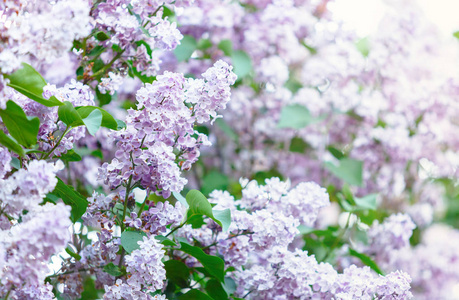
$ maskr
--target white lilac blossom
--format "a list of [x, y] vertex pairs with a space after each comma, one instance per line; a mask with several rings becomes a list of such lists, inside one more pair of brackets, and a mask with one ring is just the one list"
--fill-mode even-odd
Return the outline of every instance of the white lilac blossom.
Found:
[[[148, 84], [137, 92], [137, 110], [129, 110], [126, 120], [127, 128], [117, 132], [113, 132], [113, 136], [117, 141], [117, 150], [111, 164], [103, 163], [98, 176], [112, 188], [130, 182], [139, 182], [142, 187], [167, 198], [172, 191], [181, 191], [187, 180], [181, 177], [180, 170], [188, 170], [194, 162], [198, 159], [200, 146], [209, 144], [206, 136], [197, 132], [193, 127], [196, 122], [201, 123], [217, 117], [216, 110], [223, 109], [230, 96], [229, 87], [236, 79], [229, 65], [223, 62], [218, 62], [203, 75], [205, 80], [185, 79], [181, 74], [166, 72], [158, 77], [154, 84]], [[192, 105], [188, 109], [187, 103]]]
[[107, 78], [102, 78], [101, 81], [98, 86], [99, 91], [103, 94], [106, 94], [108, 91], [108, 94], [112, 95], [118, 90], [120, 86], [123, 82], [123, 78], [120, 74], [116, 74], [112, 72], [109, 72], [109, 77]]
[[56, 299], [52, 291], [53, 287], [48, 283], [42, 285], [26, 285], [19, 289], [13, 290], [10, 294], [8, 299], [17, 300], [34, 300], [38, 299], [43, 300], [54, 300]]

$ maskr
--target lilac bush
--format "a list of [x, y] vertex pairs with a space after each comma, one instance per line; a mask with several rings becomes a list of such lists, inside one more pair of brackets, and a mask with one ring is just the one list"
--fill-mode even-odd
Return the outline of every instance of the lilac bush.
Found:
[[456, 299], [459, 282], [457, 249], [459, 241], [458, 200], [459, 140], [457, 134], [459, 76], [453, 62], [458, 59], [456, 39], [444, 40], [414, 5], [402, 1], [389, 10], [375, 33], [361, 39], [333, 13], [333, 1], [307, 0], [119, 0], [27, 1], [7, 0], [0, 2], [0, 299], [11, 299], [344, 299]]

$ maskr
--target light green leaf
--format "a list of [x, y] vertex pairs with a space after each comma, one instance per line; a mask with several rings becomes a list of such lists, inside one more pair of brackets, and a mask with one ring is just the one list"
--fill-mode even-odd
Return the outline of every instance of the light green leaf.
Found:
[[241, 79], [249, 74], [252, 69], [252, 63], [251, 59], [247, 53], [243, 51], [239, 50], [237, 50], [232, 52], [231, 57], [232, 64], [234, 68], [234, 73], [237, 75], [238, 79]]
[[224, 282], [224, 262], [221, 258], [204, 253], [202, 249], [198, 247], [192, 246], [184, 242], [180, 242], [181, 246], [179, 250], [192, 256], [198, 260], [203, 266], [207, 271], [208, 273], [216, 278], [221, 282]]
[[99, 110], [102, 115], [102, 119], [101, 126], [104, 127], [115, 130], [118, 130], [118, 123], [116, 119], [109, 113], [103, 109], [95, 106], [84, 106], [82, 107], [77, 107], [76, 109], [81, 118], [84, 119], [88, 117], [94, 110]]
[[301, 129], [311, 124], [317, 123], [323, 120], [323, 117], [313, 117], [305, 106], [298, 104], [289, 105], [282, 107], [281, 114], [279, 122], [277, 125], [278, 128], [282, 128]]
[[325, 162], [325, 167], [334, 175], [339, 178], [352, 185], [363, 186], [363, 161], [346, 158], [342, 158], [344, 159], [339, 160], [339, 165], [337, 166], [329, 162]]
[[39, 118], [35, 117], [28, 117], [24, 112], [21, 107], [11, 100], [9, 100], [6, 105], [6, 110], [0, 110], [0, 116], [3, 122], [7, 128], [11, 136], [15, 138], [18, 143], [28, 148], [36, 144], [37, 142], [37, 136], [40, 124]]
[[174, 49], [174, 53], [176, 57], [179, 62], [185, 61], [189, 59], [197, 48], [197, 43], [195, 39], [195, 38], [189, 35], [185, 35], [178, 46]]
[[87, 128], [89, 133], [94, 136], [100, 127], [102, 122], [102, 114], [99, 110], [95, 109], [85, 118], [84, 117], [83, 121]]
[[[227, 230], [231, 222], [231, 215], [229, 209], [227, 209], [222, 211], [212, 210], [212, 207], [205, 196], [198, 190], [190, 190], [186, 196], [186, 200], [189, 206], [188, 219], [189, 219], [195, 215], [204, 215], [210, 218], [220, 225], [225, 232]], [[216, 216], [213, 214], [216, 213]]]
[[227, 39], [220, 41], [219, 45], [218, 43], [218, 48], [223, 51], [224, 55], [230, 57], [232, 57], [231, 56], [233, 52], [232, 41]]
[[63, 104], [58, 99], [53, 96], [49, 99], [45, 99], [42, 94], [43, 94], [43, 87], [47, 84], [43, 77], [31, 66], [23, 62], [23, 67], [15, 72], [9, 75], [3, 75], [11, 81], [8, 85], [17, 91], [31, 99], [39, 103], [48, 107], [59, 106]]
[[186, 197], [184, 197], [178, 192], [172, 192], [172, 193], [176, 200], [180, 202], [184, 207], [185, 205], [185, 208], [189, 208], [189, 206], [185, 198]]
[[354, 200], [358, 208], [365, 209], [376, 210], [377, 208], [377, 200], [378, 194], [370, 194], [360, 198], [355, 197]]
[[230, 209], [227, 209], [223, 210], [213, 210], [214, 220], [218, 220], [220, 222], [216, 222], [219, 223], [221, 225], [223, 232], [226, 232], [228, 229], [231, 223], [231, 213]]
[[124, 231], [121, 235], [121, 244], [124, 249], [129, 253], [140, 248], [138, 244], [139, 241], [143, 241], [143, 237], [146, 237], [146, 234], [142, 231]]

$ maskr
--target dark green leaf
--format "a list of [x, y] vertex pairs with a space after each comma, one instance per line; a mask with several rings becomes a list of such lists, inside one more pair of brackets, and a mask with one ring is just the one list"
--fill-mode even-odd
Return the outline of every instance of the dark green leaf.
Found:
[[101, 126], [104, 127], [115, 130], [117, 130], [118, 126], [118, 123], [112, 115], [103, 109], [98, 107], [92, 106], [82, 106], [84, 107], [79, 107], [76, 109], [78, 113], [81, 117], [83, 119], [87, 118], [92, 112], [96, 109], [100, 111], [102, 115], [102, 119]]
[[294, 137], [291, 141], [289, 149], [290, 152], [303, 153], [305, 153], [306, 150], [309, 146], [304, 140], [298, 137]]
[[124, 249], [129, 253], [140, 248], [138, 244], [139, 241], [143, 241], [143, 237], [146, 237], [146, 234], [142, 231], [124, 231], [121, 235], [121, 244]]
[[331, 146], [328, 146], [327, 149], [334, 157], [338, 159], [342, 159], [344, 156], [343, 152], [339, 150], [338, 149]]
[[325, 167], [333, 174], [337, 177], [352, 185], [363, 186], [363, 161], [346, 158], [342, 158], [344, 159], [339, 160], [339, 165], [337, 166], [329, 162], [325, 162]]
[[221, 282], [224, 282], [224, 262], [221, 258], [214, 256], [209, 255], [203, 252], [203, 250], [198, 247], [192, 246], [186, 243], [180, 242], [181, 246], [180, 250], [196, 258], [210, 274], [216, 278]]
[[81, 117], [72, 104], [72, 103], [66, 101], [65, 100], [63, 105], [59, 107], [58, 112], [59, 119], [67, 125], [73, 127], [83, 126], [85, 124], [84, 123]]
[[177, 298], [180, 300], [213, 300], [213, 299], [204, 293], [198, 290], [194, 289], [190, 290], [187, 293], [182, 295]]
[[156, 239], [162, 244], [166, 246], [177, 246], [177, 244], [173, 241], [161, 235], [157, 235], [159, 236], [155, 236], [155, 240]]
[[60, 156], [59, 158], [66, 161], [81, 161], [81, 156], [72, 149], [68, 151]]
[[58, 99], [53, 96], [49, 99], [45, 99], [42, 94], [43, 94], [43, 88], [47, 83], [39, 73], [31, 66], [23, 62], [23, 67], [12, 74], [8, 75], [3, 75], [10, 80], [9, 86], [13, 88], [17, 91], [31, 99], [39, 103], [48, 107], [59, 106], [63, 104]]
[[69, 247], [68, 246], [65, 250], [70, 256], [74, 258], [78, 261], [81, 260], [81, 256], [77, 253], [73, 252], [73, 250]]
[[218, 47], [221, 51], [222, 50], [225, 55], [226, 56], [231, 57], [231, 56], [233, 52], [232, 42], [231, 40], [225, 39], [226, 40], [222, 40], [218, 45]]
[[187, 287], [189, 282], [190, 271], [189, 270], [185, 263], [175, 260], [169, 260], [164, 263], [164, 265], [167, 279], [170, 280], [180, 287], [183, 288]]
[[313, 117], [305, 106], [298, 104], [289, 105], [282, 107], [281, 114], [279, 122], [277, 126], [279, 128], [284, 128], [301, 129], [311, 124], [318, 123], [324, 119], [321, 117]]
[[378, 266], [371, 258], [364, 254], [358, 252], [351, 248], [349, 248], [349, 254], [352, 256], [359, 258], [362, 262], [364, 264], [368, 266], [377, 273], [381, 275], [385, 275], [384, 274], [380, 269]]
[[102, 122], [102, 118], [103, 118], [102, 114], [99, 110], [95, 109], [85, 118], [84, 117], [83, 121], [86, 126], [89, 133], [94, 136], [100, 127]]
[[99, 106], [103, 106], [109, 104], [111, 102], [112, 98], [112, 97], [109, 93], [105, 93], [105, 94], [100, 93], [99, 89], [96, 89], [95, 91]]
[[196, 49], [197, 49], [197, 43], [194, 37], [193, 37], [189, 35], [185, 35], [178, 46], [174, 49], [174, 53], [176, 57], [179, 62], [188, 60]]
[[82, 195], [77, 192], [71, 187], [67, 185], [59, 178], [57, 178], [58, 181], [54, 190], [51, 194], [52, 194], [61, 198], [65, 204], [72, 206], [71, 214], [71, 218], [74, 223], [85, 213], [88, 203], [86, 199]]
[[101, 31], [100, 31], [95, 34], [96, 39], [100, 41], [104, 41], [110, 39], [110, 38], [105, 32]]
[[209, 296], [210, 295], [213, 299], [218, 300], [226, 300], [228, 299], [228, 295], [222, 285], [218, 280], [214, 279], [210, 279], [207, 283], [205, 289]]
[[85, 278], [83, 285], [83, 292], [82, 292], [80, 300], [94, 300], [99, 299], [101, 298], [98, 293], [98, 291], [95, 287], [95, 285], [94, 280], [90, 277], [89, 276]]
[[252, 68], [252, 63], [251, 59], [246, 52], [240, 50], [236, 50], [231, 54], [231, 58], [232, 64], [234, 68], [234, 73], [237, 75], [238, 79], [241, 79], [249, 74]]
[[110, 275], [117, 277], [117, 276], [121, 276], [123, 274], [118, 266], [117, 266], [112, 263], [108, 263], [110, 264], [105, 265], [103, 269], [103, 271], [109, 274]]
[[25, 154], [24, 149], [12, 138], [7, 135], [1, 130], [0, 131], [0, 143], [10, 150], [16, 153], [20, 156], [23, 157]]
[[9, 100], [6, 105], [6, 110], [0, 110], [0, 116], [3, 122], [7, 128], [11, 136], [15, 138], [18, 143], [26, 147], [31, 147], [37, 143], [37, 136], [40, 124], [39, 118], [35, 117], [27, 117], [22, 108], [13, 101]]

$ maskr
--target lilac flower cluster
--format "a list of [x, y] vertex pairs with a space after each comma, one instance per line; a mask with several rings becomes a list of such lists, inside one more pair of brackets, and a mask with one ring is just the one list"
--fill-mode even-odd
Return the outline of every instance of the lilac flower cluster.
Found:
[[167, 199], [172, 191], [181, 191], [186, 182], [180, 175], [180, 170], [188, 170], [198, 158], [200, 145], [210, 145], [206, 136], [197, 132], [193, 127], [196, 122], [201, 123], [210, 120], [210, 117], [217, 117], [216, 110], [224, 108], [230, 96], [229, 86], [235, 82], [236, 77], [231, 71], [231, 67], [223, 62], [218, 62], [203, 75], [204, 80], [185, 79], [181, 74], [167, 72], [163, 75], [158, 76], [156, 81], [152, 84], [148, 84], [137, 92], [137, 110], [129, 110], [126, 120], [127, 127], [119, 132], [114, 132], [112, 136], [117, 142], [117, 150], [114, 158], [110, 164], [104, 163], [99, 173], [99, 178], [113, 189], [122, 184], [127, 184], [131, 179], [133, 183], [138, 182], [142, 188], [153, 191]]
[[153, 235], [158, 235], [167, 233], [167, 226], [171, 225], [176, 226], [180, 224], [183, 219], [182, 205], [178, 201], [175, 205], [175, 207], [167, 201], [165, 202], [159, 202], [142, 213], [140, 218], [137, 217], [137, 213], [133, 212], [131, 213], [131, 217], [126, 219], [125, 223], [129, 226], [137, 229], [141, 229], [146, 231]]
[[6, 293], [10, 288], [21, 289], [23, 285], [26, 289], [32, 286], [38, 286], [42, 284], [49, 270], [48, 263], [52, 255], [53, 255], [64, 249], [70, 239], [68, 228], [71, 224], [70, 219], [70, 207], [61, 203], [55, 204], [48, 204], [38, 207], [22, 217], [22, 222], [11, 227], [11, 229], [0, 231], [1, 257], [2, 265], [0, 269], [1, 287], [1, 293]]
[[[230, 208], [232, 213], [232, 222], [228, 233], [219, 233], [216, 247], [227, 263], [235, 268], [231, 275], [237, 284], [237, 294], [241, 297], [245, 295], [252, 299], [307, 299], [311, 298], [326, 299], [369, 299], [373, 298], [390, 299], [411, 299], [410, 284], [411, 280], [408, 274], [399, 271], [383, 276], [376, 275], [368, 267], [360, 268], [353, 265], [345, 269], [343, 273], [338, 273], [329, 263], [320, 263], [306, 252], [298, 249], [290, 250], [290, 245], [298, 232], [296, 228], [304, 219], [309, 226], [313, 226], [320, 208], [328, 205], [329, 201], [326, 192], [314, 183], [302, 183], [290, 190], [290, 183], [274, 178], [266, 180], [266, 186], [259, 186], [253, 181], [248, 183], [244, 180], [240, 180], [245, 186], [241, 200], [236, 201], [226, 192], [214, 191], [211, 195], [211, 201], [217, 203], [216, 209]], [[213, 242], [209, 239], [208, 228], [197, 230], [202, 233], [202, 238], [195, 234], [191, 236], [204, 245]], [[290, 203], [305, 210], [293, 214], [289, 208]], [[276, 199], [281, 199], [288, 209], [280, 209], [281, 205]], [[180, 229], [182, 236], [187, 236], [188, 229]], [[248, 208], [249, 212], [237, 210], [237, 206]]]

